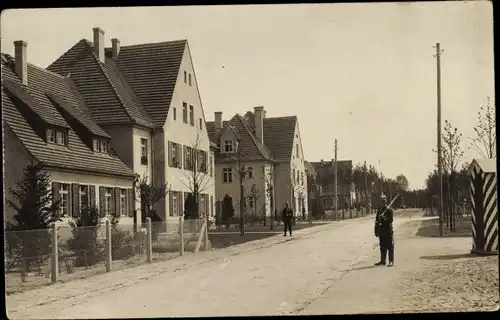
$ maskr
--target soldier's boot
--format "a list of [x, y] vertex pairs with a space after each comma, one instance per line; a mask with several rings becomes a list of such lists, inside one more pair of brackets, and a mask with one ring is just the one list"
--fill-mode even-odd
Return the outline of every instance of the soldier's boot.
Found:
[[388, 249], [389, 255], [389, 262], [388, 267], [392, 267], [394, 264], [394, 248], [392, 247]]
[[387, 249], [383, 247], [380, 247], [381, 259], [380, 261], [375, 264], [376, 266], [385, 265], [386, 265], [386, 259]]

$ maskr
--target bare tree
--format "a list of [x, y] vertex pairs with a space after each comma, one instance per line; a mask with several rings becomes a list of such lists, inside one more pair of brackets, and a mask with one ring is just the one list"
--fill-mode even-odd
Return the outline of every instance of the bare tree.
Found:
[[478, 122], [474, 129], [475, 133], [475, 137], [469, 137], [470, 141], [470, 145], [469, 149], [472, 148], [480, 155], [484, 158], [492, 159], [496, 157], [496, 120], [495, 103], [491, 101], [490, 97], [487, 97], [487, 102], [486, 106], [481, 106], [478, 112]]
[[[292, 162], [289, 173], [289, 178], [284, 181], [286, 181], [286, 185], [290, 188], [292, 204], [291, 205], [294, 211], [294, 222], [298, 211], [300, 211], [300, 207], [304, 204], [304, 198], [307, 194], [306, 185], [306, 177], [304, 177], [304, 172], [298, 171], [296, 165]], [[295, 196], [296, 194], [299, 204], [298, 209], [296, 206]]]
[[[270, 204], [270, 227], [273, 231], [274, 227], [275, 206], [275, 197], [274, 190], [275, 180], [277, 175], [276, 168], [276, 163], [267, 163], [263, 165], [262, 170], [265, 188], [265, 192], [266, 196], [269, 200]], [[264, 223], [266, 223], [266, 219], [265, 221]]]
[[[194, 210], [196, 211], [194, 215], [196, 218], [200, 218], [200, 212], [202, 208], [200, 208], [200, 195], [206, 191], [212, 186], [213, 180], [208, 172], [209, 168], [208, 164], [210, 155], [209, 154], [209, 149], [207, 152], [201, 148], [202, 142], [200, 133], [197, 131], [195, 140], [193, 142], [189, 147], [184, 147], [184, 168], [188, 170], [181, 170], [182, 173], [185, 179], [179, 179], [184, 186], [189, 189], [194, 199], [196, 205]], [[207, 212], [203, 213], [208, 216]]]
[[251, 210], [253, 214], [251, 220], [250, 218], [252, 224], [257, 221], [260, 220], [257, 214], [258, 207], [260, 196], [260, 191], [255, 184], [253, 184], [247, 193], [247, 197], [249, 206], [248, 205], [247, 209]]

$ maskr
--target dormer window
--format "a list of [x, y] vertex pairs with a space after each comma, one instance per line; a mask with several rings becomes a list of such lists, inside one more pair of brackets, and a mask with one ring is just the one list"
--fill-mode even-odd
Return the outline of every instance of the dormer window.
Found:
[[102, 153], [106, 153], [107, 154], [109, 150], [109, 145], [108, 141], [100, 139], [94, 139], [93, 142], [93, 146], [94, 152]]
[[224, 152], [229, 153], [235, 152], [234, 151], [234, 145], [233, 140], [225, 140], [224, 143]]
[[47, 129], [47, 142], [50, 143], [66, 146], [67, 144], [67, 134], [66, 132], [52, 129]]

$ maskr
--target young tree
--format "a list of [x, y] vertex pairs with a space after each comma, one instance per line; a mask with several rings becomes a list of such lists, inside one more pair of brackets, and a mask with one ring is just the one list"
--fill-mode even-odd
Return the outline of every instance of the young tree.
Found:
[[475, 137], [469, 137], [470, 141], [470, 148], [473, 148], [481, 157], [491, 159], [496, 157], [496, 118], [495, 103], [491, 101], [491, 97], [487, 97], [487, 102], [486, 106], [481, 106], [478, 115], [478, 122], [475, 128], [474, 126]]
[[22, 266], [21, 270], [23, 282], [24, 281], [26, 272], [30, 271], [32, 265], [36, 264], [38, 269], [50, 253], [51, 247], [51, 235], [48, 229], [56, 222], [61, 220], [62, 214], [59, 208], [59, 201], [53, 199], [50, 176], [45, 170], [45, 164], [41, 162], [32, 162], [25, 167], [22, 174], [21, 179], [17, 184], [17, 189], [9, 189], [10, 197], [6, 202], [16, 212], [13, 218], [15, 223], [6, 222], [6, 255], [12, 258], [12, 263], [7, 266], [6, 271], [20, 262]]
[[358, 208], [360, 204], [362, 199], [364, 199], [364, 195], [362, 198], [363, 192], [365, 188], [365, 181], [364, 176], [365, 174], [363, 166], [360, 164], [356, 164], [352, 172], [352, 180], [354, 184], [355, 188], [356, 202]]
[[199, 219], [200, 215], [200, 196], [212, 186], [213, 181], [212, 177], [208, 174], [209, 164], [209, 151], [202, 150], [202, 139], [199, 131], [197, 131], [195, 139], [189, 148], [185, 149], [184, 156], [184, 168], [188, 170], [182, 170], [185, 179], [180, 180], [190, 191], [193, 198], [195, 205], [190, 204], [190, 209], [185, 217], [188, 219]]
[[[274, 228], [274, 217], [276, 209], [275, 208], [275, 199], [274, 188], [275, 180], [277, 175], [276, 170], [276, 163], [271, 162], [263, 165], [262, 169], [263, 171], [263, 175], [265, 187], [265, 192], [270, 201], [270, 227], [272, 231]], [[266, 223], [267, 218], [264, 222]]]
[[[260, 196], [260, 191], [255, 184], [252, 184], [252, 185], [247, 194], [248, 203], [249, 205], [249, 209], [253, 211], [253, 215], [251, 217], [251, 222], [255, 222], [259, 220], [257, 213]], [[265, 211], [264, 213], [264, 221], [265, 219]]]
[[147, 175], [142, 176], [137, 175], [134, 181], [135, 190], [138, 197], [137, 201], [140, 201], [142, 209], [142, 222], [145, 223], [147, 217], [151, 218], [152, 222], [160, 222], [164, 219], [157, 213], [155, 207], [158, 202], [163, 199], [169, 194], [170, 188], [166, 184], [159, 186], [154, 185], [153, 182], [149, 183]]
[[245, 227], [245, 213], [244, 215], [245, 210], [244, 195], [245, 194], [244, 187], [244, 182], [248, 177], [248, 168], [245, 164], [244, 161], [247, 155], [247, 153], [242, 150], [241, 145], [241, 139], [238, 135], [236, 138], [236, 152], [235, 163], [232, 167], [232, 175], [235, 176], [239, 183], [240, 195], [240, 203], [239, 201], [240, 209], [240, 235], [243, 236]]

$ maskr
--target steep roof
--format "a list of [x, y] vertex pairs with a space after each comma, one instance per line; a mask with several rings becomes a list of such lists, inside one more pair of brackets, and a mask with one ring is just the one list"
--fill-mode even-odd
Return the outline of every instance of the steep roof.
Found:
[[305, 169], [307, 175], [312, 177], [315, 178], [316, 178], [317, 174], [315, 169], [308, 161], [304, 161], [304, 165]]
[[[65, 111], [71, 116], [72, 120], [95, 135], [107, 138], [111, 137], [95, 123], [71, 79], [28, 64], [28, 86], [24, 85], [14, 72], [14, 60], [10, 55], [2, 54], [2, 81], [9, 84], [2, 87], [2, 99], [3, 121], [10, 128], [32, 156], [39, 161], [43, 161], [50, 167], [74, 170], [89, 173], [109, 174], [119, 176], [133, 177], [135, 173], [117, 157], [105, 154], [96, 154], [85, 144], [72, 126], [67, 122], [65, 117], [61, 115], [61, 111]], [[68, 147], [47, 143], [41, 135], [34, 130], [44, 123], [68, 129]], [[49, 113], [57, 123], [46, 117]], [[16, 88], [17, 92], [12, 92], [9, 88]]]
[[[187, 47], [187, 40], [178, 40], [165, 42], [125, 46], [121, 46], [115, 63], [141, 103], [144, 109], [151, 117], [155, 127], [162, 127], [166, 120], [179, 73], [180, 67], [184, 53]], [[107, 57], [111, 57], [111, 48], [106, 48], [105, 52]]]
[[491, 159], [487, 159], [479, 158], [477, 159], [473, 159], [473, 160], [469, 168], [469, 171], [477, 164], [481, 170], [485, 173], [495, 173], [497, 167], [496, 158]]
[[110, 58], [105, 58], [104, 64], [95, 56], [93, 44], [86, 39], [82, 39], [48, 67], [48, 70], [52, 71], [64, 76], [69, 76], [75, 83], [89, 107], [93, 117], [100, 125], [113, 124], [121, 124], [134, 123], [148, 127], [153, 127], [153, 121], [141, 104], [140, 100], [136, 97], [134, 92], [125, 79], [123, 74], [117, 66], [114, 60]]
[[237, 114], [229, 121], [223, 121], [223, 130], [217, 131], [215, 127], [215, 122], [207, 122], [206, 126], [209, 137], [212, 142], [219, 144], [221, 135], [230, 124], [238, 129], [238, 132], [245, 133], [242, 137], [242, 142], [247, 154], [254, 159], [270, 159], [280, 161], [290, 161], [293, 151], [293, 145], [297, 116], [282, 117], [264, 118], [263, 125], [264, 145], [259, 142], [255, 134], [254, 117], [253, 113], [249, 111], [243, 116]]

